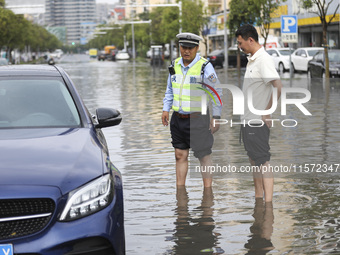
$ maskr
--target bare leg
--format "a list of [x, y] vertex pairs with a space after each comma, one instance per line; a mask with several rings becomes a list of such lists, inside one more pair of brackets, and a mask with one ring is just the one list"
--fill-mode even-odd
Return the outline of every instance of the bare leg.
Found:
[[212, 166], [212, 163], [211, 154], [210, 154], [198, 159], [200, 160], [200, 164], [202, 168], [200, 169], [203, 170], [203, 169], [207, 171], [201, 171], [202, 176], [203, 180], [204, 187], [206, 187], [207, 188], [212, 186], [212, 174], [208, 171], [208, 166]]
[[[273, 173], [268, 171], [264, 173], [263, 174], [263, 185], [265, 200], [266, 203], [271, 202], [272, 202], [273, 196], [273, 190], [274, 182]], [[269, 167], [269, 163], [268, 161], [263, 164], [263, 166], [265, 166], [267, 170]]]
[[[261, 171], [255, 172], [253, 173], [253, 177], [255, 189], [255, 198], [261, 198], [265, 197], [265, 202], [272, 202], [273, 194], [273, 190], [274, 182], [273, 173], [268, 172], [268, 171], [263, 173], [262, 170], [262, 166], [260, 169]], [[268, 161], [263, 164], [263, 166], [265, 166], [268, 170], [269, 165]], [[252, 166], [255, 166], [255, 162], [250, 159], [249, 159]]]
[[188, 171], [188, 161], [189, 149], [183, 150], [176, 148], [175, 149], [176, 167], [176, 182], [177, 186], [180, 186], [185, 185], [187, 173]]
[[[259, 198], [263, 199], [263, 184], [262, 175], [258, 167], [257, 171], [254, 171], [253, 174], [253, 178], [255, 190], [255, 198]], [[249, 158], [249, 160], [252, 166], [255, 167], [255, 162]]]

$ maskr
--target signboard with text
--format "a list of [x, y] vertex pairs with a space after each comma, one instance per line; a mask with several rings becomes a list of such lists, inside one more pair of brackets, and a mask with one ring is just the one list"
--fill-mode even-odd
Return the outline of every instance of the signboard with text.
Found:
[[281, 38], [283, 43], [297, 43], [298, 41], [298, 20], [296, 15], [282, 15], [281, 18]]

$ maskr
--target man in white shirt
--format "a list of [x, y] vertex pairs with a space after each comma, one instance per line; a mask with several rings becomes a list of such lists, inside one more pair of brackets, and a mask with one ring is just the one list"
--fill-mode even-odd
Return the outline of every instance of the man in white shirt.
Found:
[[[269, 128], [271, 128], [270, 115], [255, 115], [253, 109], [249, 109], [247, 101], [252, 100], [253, 108], [257, 110], [267, 110], [272, 108], [272, 95], [273, 87], [277, 89], [277, 98], [280, 97], [282, 86], [279, 75], [276, 70], [273, 60], [270, 56], [258, 42], [258, 34], [256, 30], [252, 25], [247, 24], [240, 27], [236, 32], [238, 47], [247, 54], [250, 54], [244, 79], [243, 89], [243, 93], [245, 97], [245, 110], [244, 114], [241, 118], [241, 123], [247, 123], [241, 126], [241, 130], [244, 146], [250, 161], [253, 166], [258, 166], [259, 171], [254, 173], [253, 177], [255, 188], [255, 198], [265, 198], [265, 202], [271, 202], [273, 197], [273, 191], [274, 181], [272, 173], [263, 171], [264, 168], [269, 169], [270, 152], [269, 139]], [[249, 98], [248, 95], [249, 89], [251, 92]], [[247, 125], [248, 122], [251, 121], [251, 125]]]

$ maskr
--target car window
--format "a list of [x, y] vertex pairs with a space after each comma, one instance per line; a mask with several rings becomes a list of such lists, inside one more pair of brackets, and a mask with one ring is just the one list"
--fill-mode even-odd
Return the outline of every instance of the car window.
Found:
[[309, 56], [313, 56], [320, 50], [313, 49], [315, 50], [308, 50], [308, 52]]
[[267, 50], [267, 52], [270, 56], [271, 55], [276, 52], [273, 50]]
[[332, 62], [336, 62], [340, 63], [340, 51], [332, 51], [334, 52], [329, 52], [329, 61]]
[[76, 127], [80, 126], [80, 118], [75, 104], [66, 86], [62, 80], [32, 79], [18, 79], [6, 80], [2, 79], [0, 82], [0, 109], [5, 109], [0, 114], [0, 128], [9, 128], [48, 127]]
[[237, 54], [237, 50], [229, 50], [228, 52], [228, 56], [236, 56]]
[[323, 54], [322, 52], [318, 52], [314, 55], [314, 59], [318, 60], [322, 60], [323, 62], [323, 57], [324, 59]]
[[280, 54], [284, 56], [289, 56], [290, 55], [290, 51], [288, 50], [279, 50]]
[[224, 52], [222, 51], [224, 50], [216, 50], [212, 51], [209, 55], [218, 55]]

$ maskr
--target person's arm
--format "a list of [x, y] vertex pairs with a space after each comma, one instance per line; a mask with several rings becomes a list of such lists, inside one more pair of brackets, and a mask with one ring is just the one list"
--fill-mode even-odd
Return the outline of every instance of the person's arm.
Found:
[[167, 82], [167, 86], [164, 99], [163, 100], [163, 108], [162, 119], [162, 123], [164, 126], [168, 126], [169, 120], [169, 112], [172, 106], [173, 100], [173, 94], [171, 82], [171, 75], [169, 75], [168, 78]]
[[[277, 80], [273, 80], [270, 82], [273, 87], [277, 89], [277, 100], [279, 100], [281, 94], [282, 84], [280, 79], [275, 79]], [[270, 121], [266, 121], [267, 119], [271, 119], [271, 115], [263, 115], [262, 118], [262, 120], [266, 123], [269, 128], [271, 128], [272, 124], [272, 122]], [[271, 108], [272, 106], [273, 98], [273, 94], [272, 94], [269, 101], [267, 106], [265, 110], [267, 110]]]
[[[214, 88], [215, 90], [218, 94], [221, 100], [222, 100], [222, 89], [220, 88], [216, 88], [216, 86], [221, 83], [220, 82], [214, 69], [211, 63], [210, 63], [206, 66], [205, 73], [205, 78], [204, 82]], [[222, 106], [218, 97], [214, 92], [209, 89], [209, 90], [212, 94], [214, 98], [215, 102], [212, 102], [212, 116], [213, 114], [210, 124], [210, 129], [212, 133], [215, 133], [219, 128], [219, 124], [215, 123], [214, 119], [219, 119], [221, 118], [221, 114]], [[211, 99], [210, 97], [210, 101], [214, 101]]]

